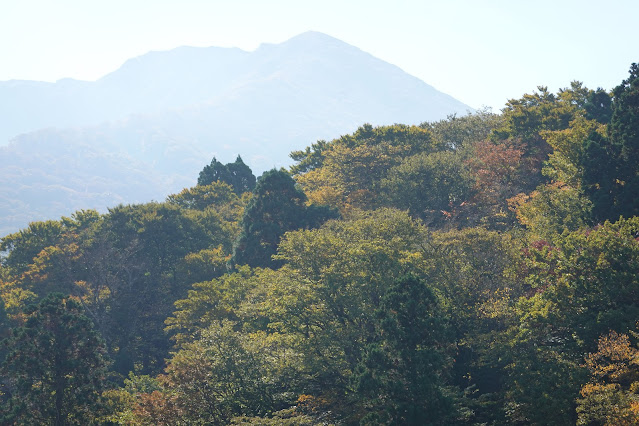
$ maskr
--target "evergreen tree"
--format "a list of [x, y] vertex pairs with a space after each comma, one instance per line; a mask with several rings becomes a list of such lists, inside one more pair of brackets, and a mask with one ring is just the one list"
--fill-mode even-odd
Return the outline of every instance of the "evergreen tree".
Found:
[[442, 373], [446, 364], [445, 348], [447, 339], [445, 322], [435, 296], [427, 286], [416, 276], [408, 275], [398, 279], [389, 286], [381, 300], [380, 308], [376, 312], [379, 341], [369, 344], [364, 351], [364, 356], [353, 376], [357, 397], [363, 398], [368, 415], [362, 420], [362, 424], [400, 424], [408, 425], [445, 424], [444, 418], [453, 414], [452, 407], [442, 391]]
[[602, 221], [607, 219], [616, 220], [619, 216], [630, 217], [639, 215], [639, 168], [637, 160], [639, 153], [639, 64], [633, 63], [630, 69], [630, 76], [613, 90], [612, 115], [608, 129], [608, 138], [596, 138], [587, 142], [586, 157], [584, 163], [584, 182], [586, 186], [586, 192], [591, 198], [595, 220]]
[[633, 63], [630, 69], [630, 76], [613, 90], [613, 112], [609, 128], [609, 135], [611, 143], [617, 146], [619, 154], [619, 169], [620, 193], [617, 201], [620, 214], [626, 217], [639, 215], [639, 168], [638, 164], [639, 154], [639, 64]]
[[287, 171], [274, 169], [263, 174], [258, 181], [252, 198], [245, 210], [242, 222], [242, 232], [236, 243], [232, 260], [232, 264], [245, 264], [255, 267], [267, 267], [272, 265], [271, 256], [275, 254], [280, 238], [285, 232], [303, 227], [306, 197], [304, 193], [295, 187], [295, 182]]
[[225, 165], [213, 158], [210, 165], [205, 166], [198, 176], [198, 186], [205, 186], [218, 181], [229, 184], [233, 189], [235, 193], [239, 195], [245, 192], [254, 190], [256, 179], [251, 170], [243, 161], [239, 154], [234, 163], [229, 163]]
[[250, 192], [255, 188], [256, 182], [256, 178], [249, 167], [245, 164], [239, 155], [238, 155], [234, 163], [228, 163], [226, 166], [231, 176], [229, 184], [231, 185], [235, 193], [239, 195], [245, 192]]
[[305, 203], [307, 199], [305, 194], [296, 187], [295, 181], [287, 171], [274, 169], [263, 174], [258, 181], [252, 198], [245, 210], [241, 225], [242, 231], [235, 245], [233, 256], [231, 263], [235, 265], [246, 264], [255, 267], [281, 267], [282, 261], [271, 261], [271, 256], [276, 254], [278, 243], [285, 232], [301, 228], [311, 228], [317, 226], [328, 219], [336, 217], [336, 213], [326, 207], [315, 206], [307, 207]]
[[2, 424], [16, 424], [83, 425], [91, 424], [99, 410], [99, 399], [104, 383], [107, 363], [104, 357], [105, 346], [89, 319], [85, 316], [79, 303], [58, 293], [52, 293], [36, 306], [30, 306], [24, 311], [27, 318], [24, 325], [14, 330], [11, 336], [3, 342], [8, 354], [2, 366], [2, 372], [10, 381], [8, 401], [4, 404]]
[[610, 121], [612, 113], [612, 99], [609, 93], [599, 87], [596, 91], [590, 91], [584, 106], [586, 113], [585, 117], [590, 120], [595, 120], [602, 124], [608, 124]]
[[209, 165], [205, 166], [199, 175], [198, 180], [198, 185], [202, 186], [211, 184], [212, 183], [218, 181], [226, 182], [227, 183], [231, 180], [231, 176], [226, 166], [220, 162], [214, 157]]

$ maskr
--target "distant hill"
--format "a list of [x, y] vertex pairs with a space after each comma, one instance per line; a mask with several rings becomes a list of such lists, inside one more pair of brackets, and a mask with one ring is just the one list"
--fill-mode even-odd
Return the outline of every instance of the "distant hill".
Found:
[[12, 232], [34, 220], [56, 218], [82, 208], [104, 209], [115, 204], [161, 200], [171, 193], [195, 184], [199, 170], [215, 156], [223, 162], [233, 161], [239, 153], [257, 175], [268, 168], [289, 165], [288, 152], [307, 146], [319, 139], [332, 139], [351, 132], [365, 122], [377, 125], [399, 123], [413, 124], [441, 119], [452, 113], [465, 114], [471, 108], [396, 67], [339, 40], [317, 32], [307, 32], [280, 44], [264, 44], [251, 53], [239, 49], [182, 47], [166, 52], [152, 52], [124, 63], [120, 69], [94, 82], [65, 79], [52, 83], [14, 80], [0, 83], [0, 146], [0, 176], [0, 235]]

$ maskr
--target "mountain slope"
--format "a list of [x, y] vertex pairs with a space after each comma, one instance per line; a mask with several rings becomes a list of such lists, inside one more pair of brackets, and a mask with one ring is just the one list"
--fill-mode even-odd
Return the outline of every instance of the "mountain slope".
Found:
[[[97, 208], [103, 210], [110, 205], [164, 198], [168, 194], [195, 183], [199, 171], [215, 155], [222, 161], [232, 161], [238, 153], [257, 174], [272, 167], [290, 164], [287, 154], [320, 139], [331, 139], [352, 131], [365, 122], [377, 125], [399, 122], [411, 124], [441, 119], [452, 113], [466, 113], [470, 108], [396, 67], [338, 40], [320, 33], [308, 32], [280, 44], [263, 44], [252, 53], [237, 49], [184, 47], [165, 52], [153, 52], [128, 61], [119, 69], [95, 82], [85, 82], [67, 79], [52, 83], [18, 81], [0, 82], [0, 112], [3, 118], [0, 128], [0, 142], [12, 139], [8, 146], [0, 148], [0, 235], [25, 225], [31, 220], [57, 217], [80, 208]], [[100, 158], [117, 168], [83, 167]], [[20, 189], [26, 186], [31, 196], [24, 198]], [[49, 193], [58, 187], [56, 198]]]

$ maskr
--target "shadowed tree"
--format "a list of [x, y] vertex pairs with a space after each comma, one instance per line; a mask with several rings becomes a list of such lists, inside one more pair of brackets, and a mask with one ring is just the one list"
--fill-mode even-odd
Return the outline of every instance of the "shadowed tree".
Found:
[[228, 184], [232, 187], [234, 192], [239, 195], [245, 192], [254, 190], [256, 179], [251, 170], [243, 161], [239, 155], [238, 155], [234, 163], [229, 163], [225, 165], [218, 161], [214, 157], [210, 164], [204, 167], [200, 173], [198, 179], [198, 186], [202, 186], [209, 185], [215, 182], [223, 182]]
[[613, 90], [612, 115], [608, 129], [608, 137], [599, 137], [588, 139], [584, 167], [584, 182], [586, 186], [586, 193], [593, 203], [593, 213], [595, 220], [601, 221], [618, 219], [620, 215], [626, 217], [639, 215], [639, 168], [636, 163], [639, 155], [639, 64], [633, 63], [630, 68], [630, 76]]
[[245, 210], [241, 225], [242, 231], [235, 245], [232, 264], [236, 265], [245, 264], [255, 267], [279, 267], [284, 263], [280, 260], [274, 261], [270, 257], [276, 253], [278, 244], [285, 232], [303, 228], [311, 228], [317, 226], [326, 220], [335, 217], [336, 213], [325, 207], [314, 206], [306, 207], [306, 195], [296, 187], [295, 181], [287, 171], [274, 169], [263, 174], [258, 181], [252, 198]]
[[79, 303], [58, 293], [52, 293], [36, 306], [29, 306], [25, 312], [27, 319], [23, 326], [15, 329], [10, 337], [3, 342], [9, 352], [1, 370], [10, 382], [10, 395], [3, 409], [2, 424], [16, 424], [83, 425], [91, 424], [99, 410], [100, 394], [103, 389], [107, 364], [104, 355], [106, 351], [104, 343], [83, 311]]
[[445, 417], [453, 413], [451, 403], [442, 392], [442, 375], [447, 359], [444, 349], [446, 345], [446, 324], [435, 295], [420, 279], [411, 274], [398, 279], [388, 287], [375, 314], [378, 339], [365, 348], [364, 355], [353, 376], [356, 391], [369, 414], [362, 420], [361, 424], [399, 424], [408, 425], [445, 424]]

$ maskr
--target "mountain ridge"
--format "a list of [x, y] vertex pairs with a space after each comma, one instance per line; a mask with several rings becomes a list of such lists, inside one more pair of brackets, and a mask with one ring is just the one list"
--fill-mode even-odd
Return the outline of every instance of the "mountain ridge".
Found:
[[[250, 53], [237, 48], [197, 47], [185, 46], [168, 51], [148, 53], [126, 61], [116, 70], [93, 82], [61, 78], [57, 83], [20, 81], [0, 82], [0, 109], [4, 122], [0, 129], [0, 145], [10, 139], [11, 143], [0, 147], [0, 165], [22, 168], [20, 174], [0, 172], [0, 217], [13, 217], [11, 226], [0, 221], [0, 234], [26, 225], [30, 221], [71, 214], [76, 209], [95, 208], [102, 211], [115, 204], [158, 200], [195, 183], [199, 170], [215, 156], [222, 161], [232, 161], [238, 153], [257, 174], [270, 168], [290, 165], [287, 154], [321, 139], [332, 139], [351, 132], [364, 123], [379, 125], [399, 123], [412, 124], [442, 119], [451, 114], [463, 114], [471, 108], [390, 64], [338, 39], [316, 32], [307, 32], [279, 44], [263, 44]], [[61, 196], [72, 192], [74, 201], [57, 200], [55, 209], [37, 205], [36, 194], [27, 202], [21, 201], [19, 187], [32, 194], [46, 191], [53, 184], [62, 185]], [[56, 151], [71, 153], [75, 148], [79, 157], [106, 158], [104, 171], [97, 165], [96, 175], [85, 175], [92, 170], [71, 165], [71, 157], [58, 158]], [[29, 161], [29, 154], [37, 151], [37, 161]], [[126, 175], [127, 166], [134, 171], [130, 177]], [[41, 177], [26, 181], [28, 175]]]

